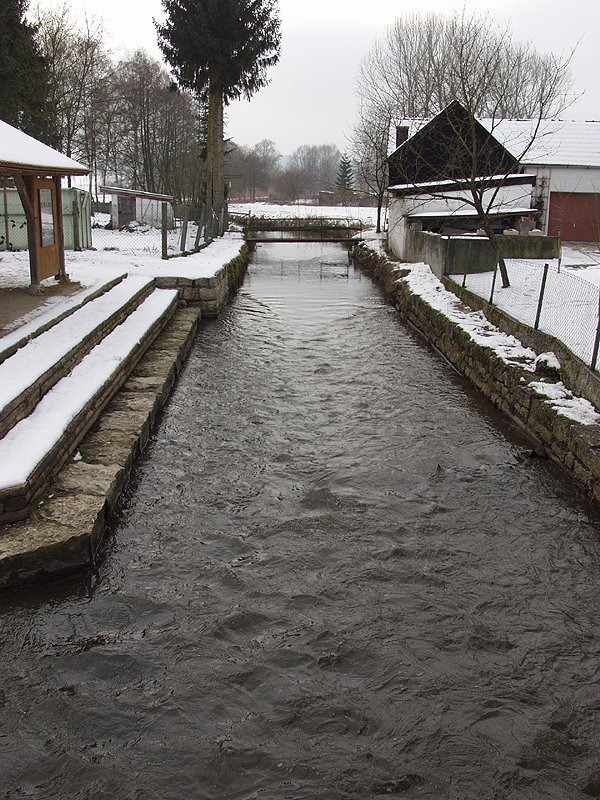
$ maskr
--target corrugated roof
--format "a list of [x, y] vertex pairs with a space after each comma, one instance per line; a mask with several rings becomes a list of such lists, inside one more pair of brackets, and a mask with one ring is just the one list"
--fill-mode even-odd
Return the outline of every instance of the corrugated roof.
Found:
[[0, 171], [42, 171], [46, 170], [51, 173], [62, 174], [86, 174], [90, 171], [85, 166], [62, 154], [5, 122], [0, 119]]

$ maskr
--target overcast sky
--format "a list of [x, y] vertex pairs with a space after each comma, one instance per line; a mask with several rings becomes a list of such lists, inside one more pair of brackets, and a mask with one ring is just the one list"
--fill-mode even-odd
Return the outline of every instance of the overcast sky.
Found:
[[[385, 25], [404, 12], [449, 11], [464, 7], [490, 10], [502, 24], [509, 23], [516, 39], [532, 42], [540, 52], [553, 52], [564, 55], [577, 45], [573, 68], [577, 91], [584, 93], [564, 116], [575, 119], [600, 119], [600, 93], [598, 45], [600, 30], [600, 0], [428, 0], [279, 0], [283, 31], [282, 54], [279, 64], [270, 71], [271, 84], [248, 101], [235, 102], [228, 110], [228, 135], [240, 144], [252, 145], [263, 139], [272, 139], [281, 153], [288, 154], [301, 144], [333, 143], [344, 151], [354, 114], [354, 84], [359, 64], [374, 40], [382, 34]], [[141, 46], [160, 57], [152, 18], [163, 18], [161, 0], [66, 0], [76, 16], [86, 14], [103, 19], [109, 45], [117, 55]], [[65, 0], [38, 0], [42, 7], [62, 8]]]

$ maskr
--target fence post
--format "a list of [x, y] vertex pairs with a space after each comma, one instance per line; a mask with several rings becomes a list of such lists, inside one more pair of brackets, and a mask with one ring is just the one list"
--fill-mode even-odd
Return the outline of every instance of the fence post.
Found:
[[180, 247], [181, 252], [184, 253], [186, 252], [187, 238], [188, 227], [189, 217], [189, 206], [185, 206], [184, 210], [183, 219]]
[[499, 263], [499, 257], [497, 253], [496, 260], [491, 290], [489, 301], [489, 305], [493, 305], [493, 301], [496, 283]]
[[591, 364], [592, 371], [596, 369], [599, 350], [600, 348], [600, 291], [599, 293], [598, 316], [598, 321], [597, 326], [594, 346]]
[[73, 247], [74, 251], [81, 251], [80, 222], [79, 206], [77, 200], [74, 200], [72, 205], [73, 207]]
[[537, 330], [539, 329], [539, 324], [541, 316], [546, 285], [549, 267], [548, 263], [545, 263], [543, 273], [542, 282], [541, 284], [537, 310], [536, 317], [534, 325], [534, 329]]
[[8, 213], [7, 185], [7, 180], [6, 176], [3, 180], [4, 211], [5, 233], [5, 250], [10, 250], [9, 220]]
[[200, 246], [200, 241], [202, 233], [204, 221], [204, 207], [200, 207], [198, 210], [197, 219], [197, 231], [195, 239], [194, 249], [198, 250]]
[[168, 220], [168, 214], [167, 203], [165, 200], [162, 204], [162, 259], [166, 260], [168, 257], [168, 240], [167, 236]]

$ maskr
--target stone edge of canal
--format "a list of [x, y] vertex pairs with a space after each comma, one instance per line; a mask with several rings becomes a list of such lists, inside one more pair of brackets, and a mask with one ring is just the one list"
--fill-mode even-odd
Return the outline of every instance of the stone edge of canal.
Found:
[[[249, 260], [248, 248], [243, 246], [238, 257], [218, 270], [213, 282], [202, 278], [200, 291], [185, 285], [186, 281], [161, 279], [157, 282], [162, 287], [172, 288], [174, 282], [184, 302], [147, 351], [91, 430], [79, 444], [80, 460], [66, 462], [27, 521], [7, 526], [0, 534], [0, 589], [12, 589], [75, 573], [93, 566], [110, 517], [129, 479], [132, 468], [146, 446], [159, 414], [169, 397], [195, 338], [202, 316], [217, 316], [225, 306], [243, 279]], [[185, 306], [185, 300], [195, 305]]]
[[[146, 354], [100, 419], [94, 431], [88, 434], [80, 446], [82, 461], [68, 463], [59, 474], [47, 498], [30, 521], [14, 525], [0, 537], [0, 589], [13, 588], [86, 569], [94, 564], [94, 556], [103, 538], [106, 525], [126, 484], [135, 461], [144, 450], [158, 414], [170, 395], [196, 334], [201, 314], [197, 306], [180, 309]], [[600, 500], [600, 425], [585, 426], [560, 415], [522, 382], [523, 370], [507, 365], [489, 349], [473, 341], [463, 330], [412, 292], [397, 273], [398, 265], [363, 245], [355, 248], [355, 263], [381, 286], [386, 297], [412, 326], [421, 332], [432, 345], [487, 398], [543, 448], [549, 457], [559, 465], [596, 500]], [[207, 298], [209, 311], [213, 316], [221, 311], [243, 278], [250, 258], [246, 247], [243, 252], [220, 272], [227, 277], [228, 291], [217, 301]], [[184, 290], [181, 297], [190, 300], [205, 300], [194, 297]]]
[[[596, 503], [600, 502], [600, 424], [583, 424], [561, 414], [530, 387], [532, 373], [506, 363], [492, 349], [474, 341], [467, 332], [412, 291], [398, 269], [400, 265], [362, 245], [355, 248], [355, 259], [366, 273], [380, 285], [387, 299], [413, 328], [417, 329], [440, 354], [482, 394], [487, 398], [526, 434], [538, 448], [537, 453], [548, 457], [566, 472], [575, 483], [584, 488], [590, 499]], [[560, 378], [571, 391], [587, 399], [598, 409], [600, 394], [600, 379], [554, 338], [533, 330], [480, 301], [476, 307], [471, 297], [445, 281], [445, 287], [474, 309], [482, 311], [496, 327], [521, 339], [525, 345], [537, 352], [555, 351], [559, 353], [561, 363]]]

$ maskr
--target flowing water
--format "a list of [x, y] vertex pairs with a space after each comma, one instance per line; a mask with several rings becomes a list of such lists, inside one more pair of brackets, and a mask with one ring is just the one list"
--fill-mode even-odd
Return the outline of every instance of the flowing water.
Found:
[[259, 246], [239, 297], [218, 321], [204, 324], [174, 395], [120, 509], [96, 575], [0, 598], [0, 797], [19, 798], [293, 800], [391, 797], [466, 800], [567, 800], [600, 796], [600, 643], [600, 541], [597, 518], [565, 477], [548, 462], [528, 457], [530, 445], [385, 304], [374, 286], [351, 267], [342, 247], [311, 245]]

